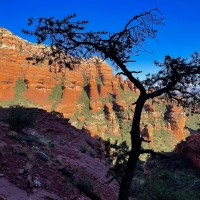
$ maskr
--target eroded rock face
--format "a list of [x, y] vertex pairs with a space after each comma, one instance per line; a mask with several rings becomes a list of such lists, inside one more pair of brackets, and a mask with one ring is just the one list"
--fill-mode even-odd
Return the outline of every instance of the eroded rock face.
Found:
[[85, 123], [85, 124], [82, 129], [84, 131], [87, 133], [88, 133], [93, 137], [98, 136], [98, 132], [96, 124], [91, 122], [92, 123]]
[[101, 101], [99, 100], [95, 101], [90, 101], [90, 105], [89, 106], [90, 110], [92, 113], [96, 113], [102, 110], [103, 105]]
[[183, 141], [176, 146], [175, 148], [175, 152], [181, 154], [179, 153], [184, 154], [184, 155], [191, 163], [196, 169], [200, 171], [200, 131], [198, 131], [185, 139], [187, 140], [185, 141]]
[[120, 100], [113, 101], [113, 107], [115, 111], [124, 111], [128, 110], [128, 105], [126, 103], [124, 99], [120, 99]]
[[72, 88], [65, 88], [63, 92], [63, 97], [61, 102], [57, 108], [56, 111], [63, 113], [65, 117], [70, 117], [74, 116], [74, 114], [76, 110], [76, 104], [77, 100], [75, 99], [77, 98], [76, 95], [76, 90]]
[[108, 97], [108, 93], [106, 87], [104, 85], [100, 84], [98, 84], [98, 88], [99, 94], [101, 97], [106, 98]]
[[179, 139], [183, 139], [184, 137], [183, 130], [185, 126], [186, 118], [185, 114], [182, 107], [171, 104], [167, 106], [167, 112], [165, 113], [165, 117], [168, 122], [168, 129], [172, 131]]
[[128, 85], [126, 81], [125, 80], [123, 84], [120, 84], [121, 88], [126, 92], [128, 87]]
[[[62, 83], [62, 95], [60, 100], [56, 104], [53, 109], [58, 112], [63, 113], [64, 117], [68, 118], [73, 117], [77, 108], [79, 113], [86, 106], [78, 103], [83, 91], [84, 80], [83, 75], [87, 78], [87, 87], [88, 89], [87, 94], [90, 100], [89, 106], [90, 112], [95, 114], [103, 110], [103, 104], [100, 100], [99, 95], [103, 98], [107, 98], [109, 94], [116, 98], [116, 102], [115, 105], [116, 109], [127, 110], [128, 107], [120, 94], [119, 87], [120, 83], [124, 88], [128, 85], [123, 80], [122, 76], [114, 77], [112, 69], [106, 62], [101, 61], [101, 64], [94, 65], [96, 58], [92, 58], [86, 62], [85, 60], [79, 65], [77, 65], [73, 71], [69, 71], [68, 69], [60, 71], [55, 67], [51, 69], [45, 62], [41, 64], [33, 65], [33, 61], [27, 61], [26, 58], [39, 50], [39, 48], [44, 47], [44, 45], [39, 45], [33, 44], [16, 36], [8, 30], [0, 28], [0, 37], [1, 42], [0, 51], [1, 57], [0, 62], [0, 66], [2, 69], [0, 75], [0, 100], [12, 100], [17, 92], [14, 89], [16, 82], [19, 77], [23, 79], [27, 89], [23, 94], [24, 97], [29, 100], [38, 104], [38, 107], [45, 109], [50, 112], [55, 101], [50, 101], [49, 96], [56, 85]], [[115, 114], [113, 112], [109, 113], [106, 113], [106, 119], [111, 123], [108, 127], [104, 125], [99, 125], [105, 134], [105, 127], [107, 127], [107, 131], [119, 135], [119, 126], [116, 122]], [[97, 135], [97, 126], [94, 124], [89, 127], [85, 124], [84, 129], [91, 133], [92, 136]], [[97, 84], [96, 80], [97, 76], [101, 82]], [[113, 107], [112, 103], [109, 107]], [[84, 120], [80, 119], [78, 120], [82, 121]]]
[[117, 136], [121, 136], [120, 132], [120, 128], [119, 124], [115, 124], [113, 125], [109, 125], [108, 127], [108, 131], [112, 134]]
[[[96, 135], [98, 130], [102, 130], [102, 135], [104, 135], [108, 132], [113, 134], [120, 135], [120, 130], [117, 118], [123, 121], [131, 121], [135, 110], [135, 105], [129, 105], [120, 92], [121, 88], [125, 93], [129, 87], [134, 95], [139, 93], [138, 89], [128, 79], [124, 81], [122, 75], [118, 75], [114, 76], [112, 69], [104, 60], [99, 63], [96, 63], [96, 57], [91, 58], [87, 61], [83, 59], [82, 64], [77, 65], [73, 71], [67, 69], [59, 71], [56, 67], [50, 69], [46, 62], [35, 65], [33, 65], [33, 62], [25, 59], [39, 50], [39, 48], [44, 47], [44, 45], [38, 45], [31, 43], [16, 36], [9, 31], [5, 29], [0, 28], [0, 65], [1, 69], [0, 74], [0, 100], [11, 100], [15, 97], [16, 93], [14, 88], [19, 77], [23, 79], [27, 89], [23, 94], [23, 97], [37, 104], [32, 106], [43, 108], [48, 111], [54, 110], [63, 114], [65, 118], [70, 118], [74, 117], [76, 113], [84, 117], [84, 119], [75, 117], [78, 121], [83, 124], [87, 119], [82, 111], [83, 109], [87, 108], [92, 116], [96, 114], [96, 122], [94, 122], [90, 119], [93, 123], [90, 128], [87, 124], [83, 128], [92, 135]], [[171, 105], [170, 105], [165, 116], [168, 122], [167, 128], [173, 132], [178, 138], [183, 139], [183, 129], [185, 125], [185, 116], [182, 110], [176, 109]], [[145, 112], [142, 116], [145, 120], [150, 118], [153, 122], [153, 129], [160, 130], [161, 128], [158, 122], [156, 123], [157, 119], [164, 116], [157, 112], [154, 106], [147, 101], [144, 107]], [[62, 84], [62, 93], [59, 101], [50, 100], [49, 96], [52, 92], [57, 84]], [[81, 98], [84, 91], [89, 99], [89, 103], [86, 104]], [[154, 98], [154, 103], [163, 103], [158, 99]], [[108, 101], [108, 97], [110, 103], [104, 103]], [[99, 113], [103, 114], [100, 117]]]
[[127, 79], [127, 82], [128, 86], [132, 92], [138, 94], [139, 96], [140, 92], [139, 91], [129, 79]]
[[112, 107], [114, 106], [110, 103], [106, 103], [104, 106], [104, 109], [105, 117], [108, 121], [108, 122], [112, 124], [116, 124], [116, 120], [115, 113], [114, 114]]
[[144, 110], [148, 112], [155, 112], [155, 108], [152, 104], [148, 103], [147, 102], [144, 106]]
[[71, 71], [67, 70], [64, 72], [51, 72], [50, 69], [46, 63], [43, 64], [33, 65], [32, 61], [27, 61], [26, 58], [37, 51], [42, 46], [33, 44], [18, 37], [14, 35], [10, 32], [5, 29], [0, 29], [1, 36], [0, 37], [1, 42], [0, 51], [1, 57], [0, 61], [0, 65], [2, 69], [0, 75], [0, 96], [1, 100], [11, 100], [14, 98], [15, 92], [14, 88], [16, 83], [16, 81], [19, 77], [23, 79], [26, 84], [27, 88], [23, 95], [26, 98], [31, 101], [38, 103], [39, 107], [42, 107], [50, 112], [53, 102], [48, 101], [48, 96], [52, 93], [52, 89], [56, 86], [54, 85], [61, 83], [61, 78], [64, 78], [63, 85], [63, 91], [61, 103], [59, 105], [58, 111], [63, 113], [65, 117], [70, 117], [74, 115], [76, 109], [75, 106], [81, 95], [83, 87], [83, 78], [82, 74], [78, 71]]
[[89, 83], [89, 97], [91, 101], [95, 101], [99, 100], [99, 94], [97, 89], [96, 82], [95, 78], [90, 78]]
[[127, 82], [129, 89], [133, 92], [135, 92], [135, 87], [133, 83], [128, 79]]
[[113, 109], [112, 111], [113, 105], [110, 103], [106, 103], [104, 106], [104, 110], [105, 114], [112, 114], [113, 113]]
[[90, 110], [92, 113], [96, 113], [102, 110], [102, 105], [103, 107], [102, 103], [99, 98], [99, 95], [97, 87], [95, 78], [90, 78], [89, 83], [89, 90], [90, 106]]

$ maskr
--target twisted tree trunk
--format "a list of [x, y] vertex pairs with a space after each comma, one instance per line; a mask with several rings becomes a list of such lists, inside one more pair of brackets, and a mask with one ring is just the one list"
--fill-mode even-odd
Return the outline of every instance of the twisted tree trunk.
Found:
[[141, 117], [142, 109], [146, 100], [145, 95], [140, 95], [140, 97], [138, 98], [135, 110], [132, 126], [130, 133], [131, 135], [131, 150], [129, 155], [128, 162], [126, 168], [125, 173], [120, 184], [120, 189], [119, 193], [118, 200], [128, 200], [130, 188], [133, 176], [135, 171], [138, 158], [140, 154], [141, 146], [142, 141], [140, 135], [140, 121]]

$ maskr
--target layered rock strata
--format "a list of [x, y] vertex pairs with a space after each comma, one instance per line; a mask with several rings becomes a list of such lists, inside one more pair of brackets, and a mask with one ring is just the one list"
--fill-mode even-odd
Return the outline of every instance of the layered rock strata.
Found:
[[[112, 69], [105, 61], [95, 63], [96, 58], [94, 57], [88, 60], [83, 60], [81, 64], [77, 65], [73, 71], [67, 69], [59, 71], [56, 67], [50, 69], [46, 62], [33, 65], [33, 62], [25, 59], [46, 46], [31, 43], [16, 36], [12, 32], [0, 27], [0, 100], [5, 101], [13, 100], [16, 96], [16, 82], [20, 77], [26, 86], [26, 90], [22, 96], [32, 102], [37, 103], [37, 105], [31, 104], [31, 106], [36, 106], [47, 110], [48, 111], [54, 110], [63, 113], [64, 117], [69, 118], [77, 117], [74, 125], [79, 124], [84, 130], [93, 136], [100, 135], [104, 138], [106, 134], [114, 134], [120, 136], [120, 123], [127, 122], [132, 120], [135, 107], [130, 101], [133, 95], [137, 96], [139, 91], [130, 80], [124, 80], [121, 75], [114, 76]], [[181, 139], [183, 138], [183, 131], [186, 119], [183, 110], [172, 105], [168, 105], [165, 117], [168, 123], [166, 127]], [[147, 102], [144, 107], [145, 113], [141, 114], [144, 120], [151, 119], [153, 123], [146, 123], [145, 127], [141, 126], [141, 133], [145, 135], [149, 134], [149, 138], [152, 139], [152, 129], [161, 130], [161, 125], [156, 123], [158, 118], [165, 118], [161, 113], [157, 112], [155, 106]], [[49, 96], [53, 93], [54, 87], [59, 84], [62, 84], [60, 99], [54, 100], [50, 100]], [[164, 103], [155, 98], [154, 103], [160, 104]], [[127, 99], [123, 96], [129, 92], [131, 93]]]

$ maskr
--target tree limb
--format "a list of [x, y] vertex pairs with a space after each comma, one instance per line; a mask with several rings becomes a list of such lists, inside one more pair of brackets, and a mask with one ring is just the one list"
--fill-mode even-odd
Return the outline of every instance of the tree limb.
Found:
[[152, 141], [146, 140], [142, 137], [141, 136], [141, 141], [149, 143]]
[[110, 180], [105, 183], [106, 184], [108, 184], [109, 185], [115, 178], [116, 180], [120, 185], [120, 182], [118, 178], [116, 177], [124, 177], [121, 175], [117, 175], [113, 176]]
[[152, 154], [155, 158], [156, 155], [164, 157], [169, 159], [173, 159], [174, 161], [174, 158], [170, 156], [166, 155], [163, 154], [158, 152], [154, 152], [154, 150], [150, 149], [141, 149], [140, 152], [140, 154], [144, 154], [147, 153]]

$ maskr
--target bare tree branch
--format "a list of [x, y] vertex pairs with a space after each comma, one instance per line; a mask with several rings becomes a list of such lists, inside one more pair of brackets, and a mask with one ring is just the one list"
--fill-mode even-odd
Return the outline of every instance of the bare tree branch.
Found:
[[150, 149], [141, 149], [140, 152], [140, 154], [144, 154], [148, 153], [154, 155], [152, 156], [156, 156], [156, 155], [171, 159], [175, 159], [172, 157], [158, 152], [154, 152], [154, 150]]

